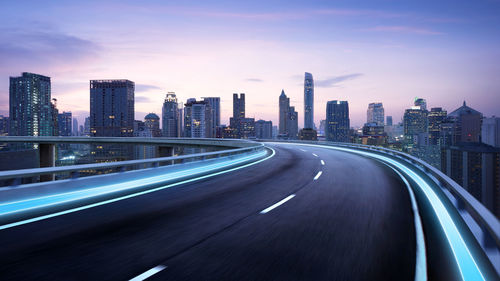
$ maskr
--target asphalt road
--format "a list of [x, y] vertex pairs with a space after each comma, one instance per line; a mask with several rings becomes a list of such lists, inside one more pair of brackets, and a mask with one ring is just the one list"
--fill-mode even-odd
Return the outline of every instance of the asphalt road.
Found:
[[373, 160], [352, 154], [327, 149], [286, 144], [272, 144], [277, 153], [273, 158], [252, 166], [222, 175], [89, 209], [0, 231], [0, 280], [125, 280], [152, 273], [151, 280], [413, 280], [415, 268], [415, 230], [410, 198], [404, 183], [390, 168]]

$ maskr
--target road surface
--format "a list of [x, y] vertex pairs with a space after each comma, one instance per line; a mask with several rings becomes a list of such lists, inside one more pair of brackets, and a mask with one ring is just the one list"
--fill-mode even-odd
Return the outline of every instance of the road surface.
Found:
[[374, 160], [356, 155], [324, 148], [286, 144], [267, 144], [277, 152], [275, 156], [261, 163], [228, 173], [101, 206], [0, 231], [0, 280], [128, 280], [135, 277], [139, 280], [149, 276], [151, 280], [413, 280], [415, 271], [415, 229], [410, 197], [404, 183], [390, 168]]

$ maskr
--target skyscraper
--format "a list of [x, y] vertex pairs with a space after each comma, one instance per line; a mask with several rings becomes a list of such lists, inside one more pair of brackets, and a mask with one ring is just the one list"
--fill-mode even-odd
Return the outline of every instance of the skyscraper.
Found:
[[153, 113], [150, 113], [146, 115], [144, 119], [144, 123], [147, 130], [151, 131], [152, 138], [153, 137], [161, 137], [161, 131], [159, 126], [160, 120], [159, 116], [157, 114]]
[[327, 141], [342, 142], [348, 142], [349, 140], [350, 119], [349, 118], [349, 107], [347, 101], [339, 101], [336, 100], [332, 101], [328, 101], [326, 108], [326, 133], [325, 131]]
[[311, 73], [305, 72], [304, 87], [304, 128], [309, 128], [314, 129], [314, 84], [313, 77]]
[[257, 139], [272, 139], [272, 121], [259, 120], [255, 122], [255, 134]]
[[234, 93], [233, 96], [233, 118], [237, 119], [240, 118], [245, 118], [245, 94], [243, 93], [240, 94], [240, 96], [239, 98], [237, 93]]
[[393, 126], [393, 120], [392, 116], [387, 116], [386, 119], [386, 125], [389, 126]]
[[483, 114], [467, 106], [465, 100], [462, 106], [450, 113], [447, 117], [447, 122], [452, 123], [452, 141], [451, 145], [456, 145], [460, 143], [467, 142], [479, 142], [481, 135], [481, 125]]
[[282, 88], [281, 94], [279, 97], [279, 134], [283, 135], [288, 133], [287, 126], [288, 119], [289, 113], [290, 101], [288, 97], [285, 94], [284, 90]]
[[162, 137], [180, 137], [180, 129], [179, 118], [180, 120], [178, 105], [178, 101], [175, 92], [168, 92], [164, 101], [162, 109]]
[[210, 116], [211, 123], [209, 128], [211, 132], [210, 133], [207, 137], [211, 138], [215, 138], [216, 136], [216, 130], [220, 125], [220, 97], [204, 97], [203, 100], [207, 102], [210, 108], [210, 112], [211, 118]]
[[424, 110], [422, 105], [413, 105], [410, 109], [406, 109], [403, 117], [404, 135], [407, 142], [409, 145], [417, 144], [418, 137], [428, 133], [428, 120], [427, 116], [428, 114], [427, 110]]
[[64, 112], [60, 114], [58, 114], [58, 124], [59, 136], [71, 136], [72, 134], [72, 113], [70, 112]]
[[288, 132], [288, 138], [291, 139], [297, 139], [299, 130], [298, 127], [298, 112], [296, 111], [294, 106], [290, 106], [288, 112], [287, 128]]
[[437, 107], [435, 108], [431, 108], [431, 110], [428, 114], [428, 126], [429, 140], [429, 144], [434, 145], [438, 145], [442, 144], [440, 140], [442, 128], [442, 124], [445, 120], [447, 115], [447, 111], [442, 109], [441, 107]]
[[134, 98], [135, 86], [134, 82], [127, 80], [90, 80], [90, 136], [124, 137], [133, 136], [134, 108]]
[[426, 112], [427, 108], [427, 104], [425, 99], [416, 97], [414, 101], [414, 106], [416, 106], [420, 107], [421, 110], [425, 110]]
[[235, 137], [240, 138], [251, 138], [255, 137], [255, 122], [254, 118], [245, 118], [245, 94], [243, 93], [240, 94], [240, 98], [236, 92], [233, 96], [233, 117], [230, 118], [230, 128], [234, 129], [234, 133]]
[[72, 131], [72, 135], [74, 136], [78, 136], [79, 134], [79, 129], [78, 122], [77, 118], [73, 118]]
[[498, 117], [493, 117], [489, 118], [484, 118], [482, 123], [481, 138], [482, 142], [489, 145], [497, 147], [500, 147], [500, 118]]
[[25, 72], [19, 77], [10, 77], [9, 98], [10, 130], [9, 134], [15, 136], [52, 136], [56, 130], [53, 115], [53, 106], [51, 103], [51, 84], [50, 77]]
[[8, 135], [9, 131], [9, 117], [8, 117], [1, 115], [0, 116], [0, 136], [3, 136]]
[[197, 101], [193, 98], [187, 100], [184, 109], [184, 136], [192, 138], [206, 138], [209, 133], [210, 135], [210, 129], [207, 129], [210, 127], [211, 121], [210, 117], [211, 111], [207, 101]]
[[383, 126], [384, 124], [384, 111], [383, 104], [381, 103], [370, 103], [367, 112], [367, 122], [365, 123], [375, 123], [379, 126]]

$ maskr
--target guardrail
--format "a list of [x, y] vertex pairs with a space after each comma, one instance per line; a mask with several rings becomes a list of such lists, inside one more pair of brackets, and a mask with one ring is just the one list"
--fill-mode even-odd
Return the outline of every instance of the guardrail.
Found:
[[479, 236], [460, 212], [458, 212], [474, 238], [483, 249], [484, 252], [492, 264], [497, 269], [497, 274], [500, 273], [499, 266], [494, 263], [498, 261], [498, 257], [492, 258], [488, 249], [495, 249], [500, 253], [500, 222], [485, 206], [469, 193], [461, 186], [439, 170], [422, 160], [403, 152], [381, 147], [358, 144], [330, 142], [322, 141], [312, 141], [268, 140], [274, 142], [284, 142], [331, 146], [348, 148], [373, 152], [387, 156], [392, 156], [393, 159], [407, 162], [412, 166], [420, 169], [422, 173], [426, 175], [428, 179], [435, 183], [436, 186], [447, 190], [455, 200], [455, 203], [442, 191], [443, 194], [458, 211], [466, 211], [474, 221], [480, 228], [481, 232]]
[[108, 169], [115, 169], [119, 172], [133, 170], [137, 167], [158, 167], [165, 164], [183, 163], [189, 160], [204, 160], [210, 158], [216, 158], [255, 151], [264, 149], [264, 144], [243, 140], [203, 139], [175, 138], [102, 138], [98, 137], [94, 138], [86, 137], [0, 137], [0, 143], [4, 142], [25, 143], [53, 144], [62, 143], [87, 143], [100, 144], [105, 143], [145, 145], [168, 146], [176, 145], [189, 146], [200, 146], [208, 147], [212, 146], [225, 147], [234, 147], [236, 148], [212, 152], [201, 153], [177, 156], [162, 157], [140, 160], [133, 160], [91, 164], [73, 165], [68, 166], [36, 168], [15, 170], [0, 171], [0, 179], [8, 182], [7, 186], [15, 186], [20, 184], [23, 178], [28, 178], [42, 176], [46, 175], [67, 174], [72, 178], [79, 178], [82, 171], [100, 171]]

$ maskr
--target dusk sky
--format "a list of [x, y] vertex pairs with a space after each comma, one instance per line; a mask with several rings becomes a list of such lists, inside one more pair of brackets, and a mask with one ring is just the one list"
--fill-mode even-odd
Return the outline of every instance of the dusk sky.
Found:
[[365, 122], [368, 102], [383, 102], [386, 114], [399, 121], [416, 96], [427, 99], [428, 107], [442, 107], [451, 112], [466, 100], [469, 105], [487, 116], [500, 115], [500, 0], [449, 1], [245, 1], [133, 1], [26, 1], [6, 1], [0, 10], [0, 114], [8, 115], [9, 76], [18, 76], [23, 72], [32, 72], [52, 77], [52, 97], [57, 98], [59, 111], [72, 111], [81, 123], [89, 110], [89, 79], [129, 79], [136, 83], [136, 119], [141, 119], [149, 112], [161, 113], [161, 106], [166, 93], [173, 90], [183, 102], [192, 97], [220, 96], [222, 100], [222, 123], [227, 124], [232, 111], [232, 93], [245, 92], [247, 116], [271, 121], [277, 126], [279, 93], [284, 89], [299, 113], [299, 127], [303, 124], [303, 86], [304, 72], [311, 72], [315, 80], [315, 122], [325, 118], [326, 101], [331, 100], [348, 100], [350, 107], [351, 124], [358, 127]]

